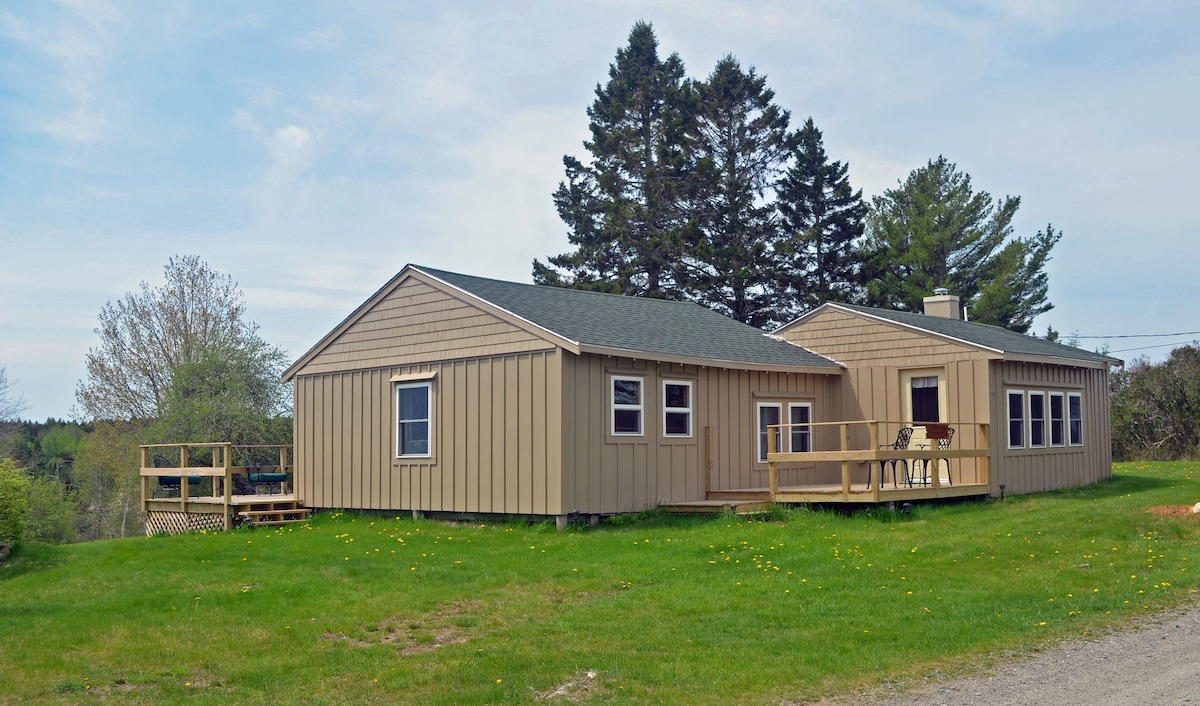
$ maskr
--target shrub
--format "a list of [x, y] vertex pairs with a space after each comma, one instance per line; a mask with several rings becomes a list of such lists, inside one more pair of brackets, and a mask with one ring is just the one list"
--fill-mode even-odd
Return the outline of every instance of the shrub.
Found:
[[20, 470], [10, 458], [0, 458], [0, 544], [17, 544], [21, 541], [26, 527], [27, 515], [29, 479], [21, 469]]

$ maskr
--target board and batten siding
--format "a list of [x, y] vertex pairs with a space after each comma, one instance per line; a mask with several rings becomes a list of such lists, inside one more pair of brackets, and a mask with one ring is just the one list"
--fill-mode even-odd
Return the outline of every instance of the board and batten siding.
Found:
[[[767, 487], [767, 465], [756, 463], [756, 402], [812, 402], [814, 421], [840, 418], [840, 371], [830, 375], [735, 370], [588, 354], [577, 356], [563, 355], [563, 511], [596, 514], [643, 511], [663, 503], [705, 500], [708, 469], [704, 428], [712, 427], [712, 489]], [[642, 377], [644, 381], [643, 436], [612, 436], [609, 378], [613, 375]], [[691, 381], [693, 393], [692, 437], [686, 438], [663, 437], [662, 385], [664, 380]], [[815, 482], [816, 473], [832, 474], [832, 464], [820, 464], [831, 468], [818, 469], [811, 466], [789, 469], [780, 474], [780, 482], [785, 485]]]
[[[992, 494], [999, 494], [998, 484], [1005, 484], [1005, 494], [1020, 494], [1093, 484], [1111, 478], [1112, 472], [1109, 394], [1109, 375], [1106, 369], [995, 360], [991, 365], [993, 379], [991, 413], [996, 422], [992, 427], [993, 461]], [[1007, 449], [1007, 391], [1011, 390], [1081, 393], [1084, 444], [1079, 446]]]
[[[561, 514], [562, 403], [560, 351], [554, 350], [408, 366], [295, 377], [296, 426], [295, 435], [296, 491], [301, 501], [310, 507], [547, 515]], [[432, 457], [425, 459], [396, 458], [396, 420], [393, 375], [436, 372], [432, 382]]]
[[367, 369], [500, 355], [553, 348], [548, 342], [458, 297], [411, 276], [404, 281], [321, 350], [300, 372], [307, 375], [356, 369]]

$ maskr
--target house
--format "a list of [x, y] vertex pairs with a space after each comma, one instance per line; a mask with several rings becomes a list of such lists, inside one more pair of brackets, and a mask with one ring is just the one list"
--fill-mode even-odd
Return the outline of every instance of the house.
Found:
[[[305, 506], [556, 517], [636, 512], [657, 506], [720, 501], [830, 498], [833, 502], [878, 502], [895, 499], [1025, 492], [1095, 482], [1109, 475], [1107, 376], [1114, 359], [951, 317], [951, 298], [933, 298], [946, 317], [826, 304], [769, 335], [692, 303], [640, 298], [505, 282], [408, 265], [291, 366], [283, 375], [295, 391], [295, 495]], [[930, 439], [900, 452], [875, 450], [876, 437], [907, 424], [923, 434], [929, 422], [952, 422], [960, 434], [946, 452]], [[926, 470], [926, 487], [901, 488], [894, 471], [885, 490], [879, 462], [887, 453]]]
[[961, 320], [960, 299], [941, 290], [924, 300], [924, 315], [827, 302], [773, 333], [847, 366], [841, 406], [849, 418], [903, 420], [917, 425], [914, 443], [920, 443], [920, 424], [951, 420], [960, 426], [988, 424], [990, 494], [1035, 492], [1094, 483], [1112, 477], [1109, 405], [1109, 370], [1121, 360], [1000, 328]]
[[[295, 388], [295, 493], [306, 506], [543, 516], [590, 515], [637, 512], [663, 504], [705, 499], [709, 490], [766, 486], [769, 424], [842, 419], [843, 365], [691, 303], [510, 283], [409, 265], [284, 372]], [[814, 482], [818, 465], [799, 464], [782, 472], [785, 485]], [[825, 431], [798, 427], [790, 435], [797, 450], [810, 447]]]

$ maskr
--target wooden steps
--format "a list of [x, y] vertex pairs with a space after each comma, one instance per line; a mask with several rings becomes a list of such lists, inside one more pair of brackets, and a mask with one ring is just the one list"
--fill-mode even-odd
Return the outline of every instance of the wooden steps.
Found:
[[238, 516], [243, 523], [255, 526], [271, 526], [297, 523], [307, 521], [313, 513], [311, 509], [303, 507], [295, 500], [278, 500], [252, 503], [239, 507]]
[[687, 515], [710, 514], [721, 514], [725, 513], [741, 515], [760, 514], [768, 511], [772, 505], [769, 501], [751, 500], [708, 499], [695, 501], [664, 504], [663, 508], [672, 514]]

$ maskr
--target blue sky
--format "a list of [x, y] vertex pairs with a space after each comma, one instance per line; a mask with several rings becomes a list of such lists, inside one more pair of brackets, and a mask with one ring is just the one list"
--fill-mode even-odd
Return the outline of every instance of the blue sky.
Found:
[[[549, 196], [562, 178], [562, 155], [585, 156], [586, 109], [635, 20], [652, 21], [663, 53], [678, 52], [692, 77], [703, 78], [727, 52], [763, 73], [796, 124], [812, 115], [832, 158], [848, 162], [853, 185], [875, 196], [941, 153], [971, 175], [976, 189], [1023, 198], [1015, 231], [1026, 236], [1051, 223], [1065, 234], [1049, 266], [1053, 309], [1035, 324], [1085, 336], [1200, 331], [1195, 195], [1200, 192], [1200, 3], [1180, 2], [1002, 0], [973, 2], [635, 2], [260, 3], [205, 1], [15, 0], [0, 5], [0, 355], [31, 418], [69, 417], [99, 309], [145, 281], [156, 284], [170, 255], [195, 253], [239, 282], [263, 337], [297, 357], [409, 261], [471, 274], [529, 282], [530, 262], [569, 247]], [[1113, 340], [1114, 351], [1173, 339]], [[1160, 359], [1169, 347], [1143, 351]]]

